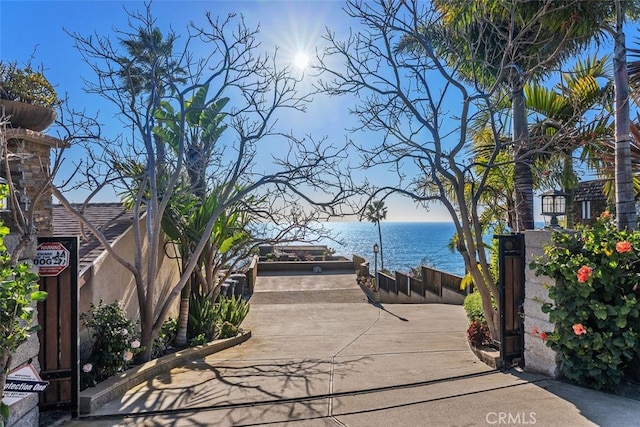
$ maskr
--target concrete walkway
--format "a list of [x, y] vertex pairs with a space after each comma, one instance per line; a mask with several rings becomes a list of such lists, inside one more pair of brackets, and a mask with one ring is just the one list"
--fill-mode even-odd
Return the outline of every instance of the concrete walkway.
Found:
[[353, 274], [312, 274], [301, 276], [261, 276], [257, 283], [249, 315], [242, 326], [252, 330], [252, 338], [243, 344], [177, 369], [132, 389], [123, 397], [104, 406], [89, 418], [71, 421], [66, 425], [101, 426], [239, 426], [244, 425], [331, 426], [461, 426], [504, 425], [570, 426], [637, 426], [640, 418], [640, 402], [573, 386], [539, 376], [516, 371], [502, 372], [493, 370], [477, 360], [468, 347], [465, 336], [467, 321], [462, 307], [442, 305], [387, 305], [382, 307], [369, 304], [357, 285]]

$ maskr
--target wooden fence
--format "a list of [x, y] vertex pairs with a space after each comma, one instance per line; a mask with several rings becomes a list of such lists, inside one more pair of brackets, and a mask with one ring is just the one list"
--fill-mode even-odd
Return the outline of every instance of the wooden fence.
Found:
[[380, 272], [378, 274], [378, 289], [380, 296], [380, 302], [395, 303], [440, 303], [461, 304], [468, 292], [460, 290], [460, 285], [462, 277], [438, 270], [422, 266], [422, 280], [397, 271], [393, 276]]

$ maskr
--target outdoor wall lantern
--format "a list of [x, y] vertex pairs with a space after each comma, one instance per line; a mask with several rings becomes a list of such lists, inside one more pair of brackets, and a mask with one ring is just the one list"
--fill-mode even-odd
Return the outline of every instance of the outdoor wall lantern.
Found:
[[566, 200], [567, 194], [558, 190], [552, 190], [541, 194], [542, 206], [542, 215], [551, 217], [549, 225], [550, 228], [560, 228], [558, 222], [558, 216], [562, 216], [566, 214]]
[[[8, 212], [10, 211], [9, 206], [9, 197], [8, 195], [4, 197], [0, 197], [0, 212]], [[5, 178], [1, 177], [0, 178], [0, 185], [7, 184], [8, 184], [8, 182]]]

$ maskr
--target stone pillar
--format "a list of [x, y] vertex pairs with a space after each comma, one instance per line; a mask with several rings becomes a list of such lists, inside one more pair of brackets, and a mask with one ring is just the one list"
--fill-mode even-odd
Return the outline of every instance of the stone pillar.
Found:
[[[52, 198], [51, 191], [43, 192], [38, 199], [38, 194], [46, 184], [47, 174], [42, 169], [49, 170], [51, 148], [60, 148], [64, 146], [64, 142], [56, 138], [26, 129], [7, 129], [6, 134], [10, 174], [6, 171], [3, 163], [0, 167], [0, 174], [7, 179], [11, 178], [22, 211], [27, 215], [33, 212], [34, 223], [37, 229], [37, 236], [53, 236], [52, 217]], [[3, 221], [12, 231], [16, 230], [16, 225], [11, 214], [3, 213], [1, 217]]]
[[544, 255], [544, 246], [549, 244], [551, 240], [551, 230], [530, 230], [525, 232], [526, 259], [525, 266], [525, 276], [524, 327], [525, 331], [524, 338], [525, 371], [535, 372], [557, 378], [559, 374], [560, 359], [556, 352], [550, 349], [540, 337], [532, 334], [535, 327], [541, 332], [554, 332], [555, 325], [549, 321], [549, 315], [541, 311], [542, 304], [546, 302], [552, 302], [548, 295], [548, 288], [555, 285], [555, 280], [546, 276], [536, 276], [534, 271], [529, 268], [529, 264], [535, 259]]
[[[7, 143], [7, 156], [9, 167], [7, 172], [4, 160], [0, 163], [0, 175], [6, 179], [11, 179], [22, 213], [28, 219], [32, 214], [36, 230], [23, 230], [32, 233], [20, 255], [19, 262], [30, 261], [36, 257], [37, 236], [53, 236], [52, 215], [52, 195], [50, 190], [42, 192], [46, 184], [50, 161], [50, 152], [52, 148], [60, 148], [65, 144], [61, 140], [27, 129], [18, 128], [4, 130]], [[8, 426], [35, 427], [39, 425], [38, 393], [32, 393], [27, 397], [11, 405]], [[27, 363], [32, 364], [36, 370], [40, 371], [39, 358], [40, 344], [36, 333], [32, 333], [28, 339], [13, 353], [10, 371]], [[13, 252], [23, 236], [14, 220], [14, 215], [10, 212], [1, 212], [0, 218], [11, 231], [5, 238], [5, 244], [9, 252]], [[33, 309], [37, 309], [36, 302]]]

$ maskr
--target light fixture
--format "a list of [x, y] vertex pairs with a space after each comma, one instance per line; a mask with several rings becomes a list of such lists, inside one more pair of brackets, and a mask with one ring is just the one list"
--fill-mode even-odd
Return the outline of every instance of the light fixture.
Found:
[[551, 217], [549, 227], [554, 228], [559, 228], [557, 216], [562, 216], [566, 214], [566, 200], [567, 194], [558, 190], [551, 190], [541, 194], [542, 208], [542, 215]]

